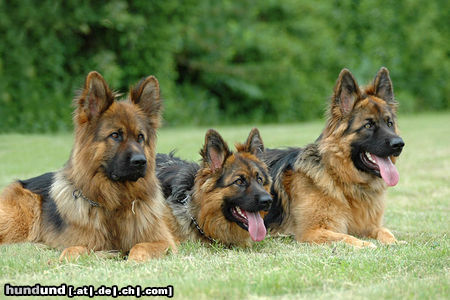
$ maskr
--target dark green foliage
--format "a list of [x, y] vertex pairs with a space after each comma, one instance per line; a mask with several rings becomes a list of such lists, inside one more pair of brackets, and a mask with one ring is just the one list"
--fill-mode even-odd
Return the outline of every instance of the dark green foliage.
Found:
[[348, 67], [361, 82], [372, 79], [380, 66], [389, 67], [401, 112], [450, 109], [449, 16], [449, 2], [412, 0], [384, 1], [297, 1], [293, 0], [189, 1], [160, 0], [144, 1], [49, 1], [0, 1], [0, 131], [57, 131], [71, 128], [71, 99], [89, 71], [96, 70], [103, 74], [112, 87], [124, 92], [142, 77], [153, 74], [159, 79], [165, 101], [166, 124], [216, 124], [220, 122], [284, 122], [304, 120], [321, 116], [340, 69]]

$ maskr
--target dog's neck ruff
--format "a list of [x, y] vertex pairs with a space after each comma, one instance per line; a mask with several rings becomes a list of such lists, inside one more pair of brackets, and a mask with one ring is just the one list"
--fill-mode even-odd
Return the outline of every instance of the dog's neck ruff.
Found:
[[[90, 199], [84, 195], [80, 189], [74, 189], [72, 193], [74, 200], [76, 200], [79, 198], [81, 198], [89, 203], [91, 207], [102, 207], [102, 205], [97, 202]], [[138, 200], [134, 200], [133, 202], [132, 200], [132, 205], [131, 210], [133, 214], [137, 214], [135, 212], [135, 202]]]
[[178, 200], [179, 203], [185, 206], [187, 212], [192, 222], [195, 226], [201, 235], [205, 237], [207, 239], [212, 243], [217, 243], [217, 241], [207, 235], [206, 234], [202, 229], [195, 218], [191, 215], [187, 206], [188, 202], [192, 201], [191, 200], [191, 196], [190, 194], [186, 194], [186, 197], [180, 200]]
[[83, 194], [81, 190], [77, 189], [74, 189], [74, 191], [72, 193], [73, 198], [76, 200], [79, 198], [81, 198], [86, 201], [93, 207], [101, 207], [101, 205], [99, 203], [92, 200], [87, 197]]

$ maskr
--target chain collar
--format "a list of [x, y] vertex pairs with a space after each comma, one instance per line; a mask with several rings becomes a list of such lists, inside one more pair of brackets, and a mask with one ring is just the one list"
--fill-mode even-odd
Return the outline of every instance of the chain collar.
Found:
[[72, 194], [73, 197], [76, 201], [79, 198], [81, 198], [86, 201], [93, 207], [101, 207], [101, 205], [99, 203], [92, 200], [86, 197], [79, 189], [75, 189]]
[[191, 197], [190, 193], [189, 195], [188, 193], [185, 198], [181, 200], [177, 201], [181, 204], [184, 205], [189, 216], [192, 222], [200, 233], [201, 235], [207, 239], [212, 243], [217, 243], [217, 241], [205, 234], [205, 233], [200, 226], [195, 218], [190, 214], [188, 206], [188, 202], [190, 201]]

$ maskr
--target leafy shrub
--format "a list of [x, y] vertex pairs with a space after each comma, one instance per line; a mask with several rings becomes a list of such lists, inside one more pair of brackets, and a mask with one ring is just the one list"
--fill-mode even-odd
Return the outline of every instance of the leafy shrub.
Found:
[[177, 1], [173, 0], [133, 1], [118, 0], [110, 1], [0, 1], [0, 130], [34, 132], [67, 130], [71, 128], [71, 99], [89, 71], [96, 70], [102, 73], [113, 88], [125, 92], [142, 77], [153, 74], [159, 79], [165, 101], [165, 119], [167, 125], [266, 122], [286, 122], [312, 119], [320, 116], [339, 72], [344, 67], [349, 68], [361, 82], [371, 79], [381, 65], [389, 67], [401, 108], [404, 112], [450, 109], [448, 78], [450, 74], [449, 49], [448, 1], [401, 0], [397, 1], [344, 0], [340, 1], [297, 1], [293, 0], [239, 1]]

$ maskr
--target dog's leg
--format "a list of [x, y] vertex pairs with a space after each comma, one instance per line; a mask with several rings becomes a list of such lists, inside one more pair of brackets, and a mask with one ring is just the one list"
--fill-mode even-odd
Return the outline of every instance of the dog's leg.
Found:
[[374, 244], [370, 242], [360, 240], [350, 235], [336, 232], [327, 229], [319, 228], [320, 229], [311, 230], [303, 233], [299, 240], [296, 234], [296, 239], [300, 242], [306, 242], [318, 244], [333, 242], [340, 241], [344, 242], [358, 248], [368, 247], [371, 248], [377, 248]]
[[388, 245], [393, 244], [406, 244], [406, 242], [402, 241], [398, 241], [390, 231], [390, 230], [384, 227], [381, 227], [374, 229], [370, 235], [368, 236], [371, 238], [377, 239], [380, 243]]
[[61, 262], [65, 260], [68, 261], [76, 260], [77, 259], [83, 254], [89, 253], [87, 247], [83, 246], [70, 246], [72, 247], [65, 248], [61, 254], [59, 260]]
[[24, 212], [20, 208], [7, 205], [0, 205], [0, 244], [6, 243], [6, 244], [23, 242], [27, 241], [29, 234], [31, 225], [23, 216]]
[[30, 241], [30, 235], [33, 230], [33, 228], [39, 224], [40, 208], [40, 197], [24, 189], [18, 183], [14, 183], [6, 188], [0, 199], [0, 244], [7, 243], [16, 243]]
[[171, 246], [168, 241], [158, 241], [156, 242], [151, 242], [139, 243], [132, 247], [128, 256], [128, 260], [132, 260], [138, 262], [142, 262], [146, 261], [150, 259], [162, 257], [168, 250]]

